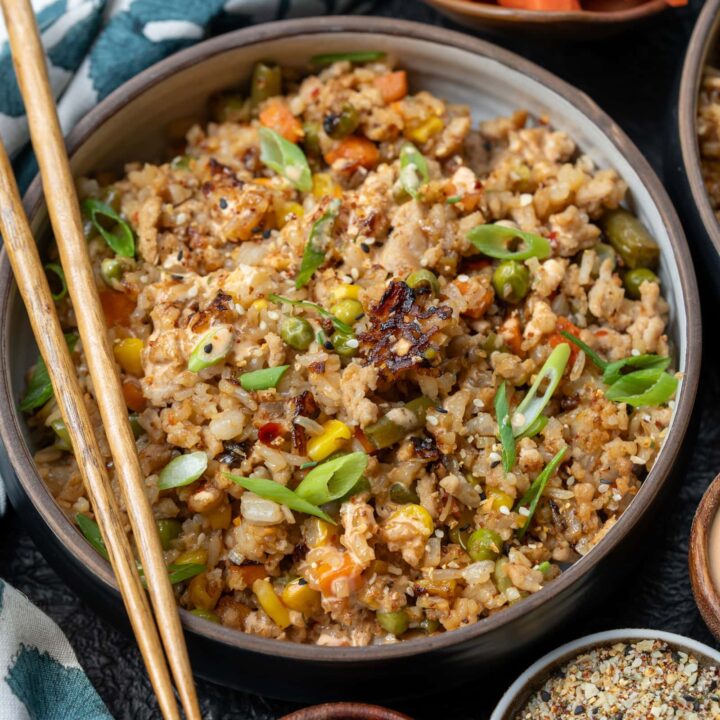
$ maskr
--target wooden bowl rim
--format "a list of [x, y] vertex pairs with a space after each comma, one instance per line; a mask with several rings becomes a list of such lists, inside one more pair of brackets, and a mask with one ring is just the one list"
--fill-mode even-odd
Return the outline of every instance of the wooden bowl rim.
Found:
[[696, 511], [691, 530], [689, 548], [689, 565], [691, 584], [697, 605], [705, 622], [715, 637], [720, 639], [720, 592], [713, 581], [711, 571], [709, 545], [711, 531], [713, 523], [720, 510], [720, 473], [714, 479], [706, 490]]
[[[326, 663], [368, 663], [410, 657], [474, 641], [514, 621], [568, 591], [573, 584], [611, 553], [633, 528], [662, 489], [679, 454], [692, 414], [699, 378], [702, 339], [699, 297], [690, 253], [679, 219], [661, 182], [644, 157], [616, 123], [585, 94], [539, 66], [489, 42], [453, 31], [414, 22], [377, 17], [330, 16], [272, 22], [236, 31], [196, 44], [154, 65], [120, 86], [86, 115], [69, 134], [66, 144], [70, 155], [118, 109], [178, 71], [235, 48], [256, 45], [271, 40], [322, 33], [375, 34], [404, 37], [457, 48], [495, 60], [571, 101], [621, 152], [644, 183], [668, 233], [680, 281], [678, 312], [685, 313], [686, 329], [685, 375], [671, 428], [659, 458], [631, 504], [601, 543], [545, 588], [504, 611], [448, 633], [389, 645], [351, 648], [317, 646], [273, 640], [218, 626], [181, 609], [182, 624], [190, 631], [220, 644], [269, 656]], [[0, 433], [20, 485], [62, 546], [78, 559], [110, 593], [119, 596], [109, 565], [95, 552], [65, 516], [38, 475], [18, 422], [10, 382], [10, 351], [0, 352]], [[8, 328], [10, 297], [16, 287], [4, 248], [0, 257], [0, 316], [3, 329]], [[31, 219], [42, 202], [42, 186], [37, 176], [24, 197], [25, 210]], [[8, 347], [7, 329], [0, 336], [4, 348]]]
[[279, 720], [413, 720], [410, 717], [398, 711], [388, 708], [372, 704], [352, 702], [335, 702], [309, 706], [290, 713], [280, 718]]
[[425, 2], [439, 9], [444, 10], [469, 18], [490, 20], [494, 23], [502, 23], [508, 25], [526, 23], [541, 25], [550, 25], [567, 23], [578, 24], [599, 24], [612, 25], [628, 23], [657, 14], [668, 8], [666, 0], [651, 0], [627, 9], [606, 12], [598, 11], [570, 11], [548, 12], [506, 8], [480, 1], [466, 0], [425, 0]]
[[698, 97], [702, 72], [708, 57], [718, 39], [720, 28], [720, 0], [707, 0], [698, 17], [689, 42], [682, 68], [678, 101], [678, 128], [682, 161], [692, 197], [705, 230], [717, 253], [720, 254], [720, 222], [715, 216], [702, 177], [700, 155], [697, 137], [697, 111]]

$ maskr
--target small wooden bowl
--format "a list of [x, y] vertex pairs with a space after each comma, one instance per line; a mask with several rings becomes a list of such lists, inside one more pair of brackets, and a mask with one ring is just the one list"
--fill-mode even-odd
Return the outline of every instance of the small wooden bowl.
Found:
[[604, 10], [593, 9], [593, 2], [589, 3], [591, 9], [578, 11], [563, 11], [555, 12], [522, 10], [502, 7], [493, 3], [476, 0], [424, 0], [430, 5], [446, 16], [458, 23], [475, 30], [484, 30], [488, 29], [529, 32], [545, 35], [582, 37], [586, 38], [606, 36], [624, 29], [628, 26], [660, 13], [668, 7], [665, 0], [640, 0], [630, 3], [620, 1], [616, 3], [618, 9]]
[[340, 703], [330, 703], [304, 708], [284, 716], [281, 720], [413, 720], [409, 716], [393, 710], [370, 704], [347, 702]]
[[697, 509], [691, 530], [689, 548], [689, 567], [692, 587], [696, 602], [703, 618], [708, 627], [716, 638], [720, 639], [720, 593], [712, 580], [710, 563], [709, 544], [712, 525], [717, 514], [720, 510], [720, 475], [718, 475], [707, 489]]

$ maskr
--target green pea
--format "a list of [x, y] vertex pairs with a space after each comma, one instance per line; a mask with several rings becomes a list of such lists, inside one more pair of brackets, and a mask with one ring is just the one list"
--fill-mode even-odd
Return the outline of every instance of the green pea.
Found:
[[429, 635], [435, 633], [440, 629], [440, 625], [439, 621], [425, 618], [419, 623], [419, 628], [425, 633]]
[[391, 501], [400, 504], [406, 504], [410, 503], [417, 504], [420, 502], [417, 494], [414, 489], [396, 481], [390, 488], [389, 494]]
[[341, 139], [353, 133], [357, 128], [359, 124], [359, 115], [356, 109], [349, 103], [344, 103], [338, 113], [332, 112], [325, 116], [323, 120], [323, 128], [327, 135], [334, 139]]
[[642, 267], [654, 269], [659, 261], [659, 247], [641, 221], [627, 210], [622, 208], [617, 208], [606, 213], [601, 220], [601, 225], [606, 237], [612, 246], [622, 258], [626, 266], [631, 269]]
[[352, 357], [357, 353], [358, 341], [354, 334], [346, 333], [338, 330], [333, 333], [330, 339], [334, 349], [338, 354], [344, 357]]
[[617, 266], [617, 254], [611, 245], [604, 243], [597, 243], [593, 248], [597, 257], [593, 269], [593, 273], [595, 276], [599, 275], [600, 268], [606, 259], [610, 259], [612, 270], [615, 270]]
[[306, 153], [307, 154], [314, 157], [318, 157], [322, 154], [319, 135], [320, 127], [318, 123], [308, 122], [303, 123], [303, 130], [304, 134], [302, 143]]
[[173, 519], [161, 519], [156, 521], [157, 528], [163, 550], [168, 550], [172, 541], [178, 537], [182, 528], [182, 524], [179, 520]]
[[623, 283], [629, 298], [636, 299], [640, 299], [641, 295], [640, 288], [644, 282], [651, 282], [660, 283], [659, 279], [652, 270], [645, 268], [637, 268], [626, 272], [623, 278]]
[[512, 586], [512, 582], [507, 575], [506, 570], [509, 561], [507, 557], [502, 557], [497, 559], [493, 575], [493, 580], [496, 587], [499, 592], [504, 592]]
[[267, 99], [281, 94], [282, 90], [282, 72], [280, 67], [276, 65], [262, 62], [258, 62], [254, 68], [251, 83], [251, 104], [254, 108]]
[[338, 319], [350, 325], [360, 318], [364, 313], [363, 305], [356, 299], [347, 298], [340, 301], [331, 308], [331, 313]]
[[493, 274], [493, 283], [497, 296], [506, 302], [514, 304], [518, 303], [526, 296], [529, 289], [529, 271], [525, 265], [515, 260], [505, 260], [498, 265]]
[[406, 278], [406, 284], [411, 288], [420, 292], [429, 292], [433, 295], [437, 296], [440, 291], [440, 285], [437, 276], [429, 270], [425, 269], [421, 269], [413, 272]]
[[392, 612], [376, 612], [376, 618], [379, 624], [384, 630], [397, 636], [401, 635], [408, 629], [409, 623], [409, 619], [407, 613], [403, 610]]
[[281, 337], [284, 342], [295, 350], [303, 351], [308, 349], [314, 338], [314, 333], [312, 327], [308, 321], [302, 318], [292, 316], [288, 316], [283, 318], [281, 325], [280, 332]]
[[115, 257], [111, 258], [105, 258], [101, 263], [101, 276], [106, 285], [114, 289], [119, 283], [123, 275], [124, 269], [123, 263], [118, 258]]
[[64, 421], [62, 419], [58, 419], [51, 422], [51, 427], [56, 436], [56, 440], [54, 446], [58, 449], [69, 452], [72, 452], [72, 446], [69, 433]]
[[502, 549], [503, 543], [501, 536], [497, 532], [484, 528], [480, 528], [472, 533], [468, 539], [467, 544], [467, 551], [473, 561], [494, 560], [498, 557]]
[[204, 619], [211, 622], [217, 623], [221, 623], [219, 616], [215, 613], [211, 611], [203, 609], [197, 608], [190, 611], [194, 616]]

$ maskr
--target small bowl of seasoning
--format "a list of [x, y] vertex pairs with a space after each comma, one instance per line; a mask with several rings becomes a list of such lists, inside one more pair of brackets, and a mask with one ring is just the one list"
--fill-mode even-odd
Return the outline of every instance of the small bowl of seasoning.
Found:
[[697, 605], [705, 622], [713, 634], [720, 640], [720, 475], [718, 475], [707, 489], [697, 509], [690, 534], [689, 555], [689, 567], [693, 591]]
[[649, 718], [720, 718], [720, 653], [708, 646], [677, 634], [645, 629], [621, 629], [589, 635], [562, 646], [543, 657], [522, 673], [501, 699], [489, 720], [588, 720], [597, 718], [631, 720], [645, 720]]
[[279, 720], [412, 720], [412, 718], [391, 709], [365, 703], [345, 702], [336, 702], [317, 705], [301, 709], [283, 717]]

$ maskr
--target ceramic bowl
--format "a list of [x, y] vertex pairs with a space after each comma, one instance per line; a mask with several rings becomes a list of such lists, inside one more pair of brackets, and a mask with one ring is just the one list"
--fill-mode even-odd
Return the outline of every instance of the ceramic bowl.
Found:
[[720, 28], [720, 0], [707, 0], [696, 22], [684, 60], [675, 110], [673, 133], [677, 133], [678, 140], [672, 140], [669, 146], [673, 147], [671, 166], [673, 180], [692, 242], [692, 249], [705, 284], [713, 291], [716, 297], [720, 297], [720, 224], [713, 211], [702, 179], [696, 120], [699, 88], [704, 66], [710, 61], [718, 62], [720, 58], [717, 48]]
[[387, 708], [363, 703], [328, 703], [301, 709], [283, 717], [279, 720], [412, 720], [409, 716]]
[[602, 37], [621, 31], [634, 24], [663, 12], [667, 7], [666, 0], [634, 0], [630, 2], [618, 0], [608, 9], [608, 4], [586, 3], [588, 10], [550, 12], [505, 8], [494, 3], [477, 0], [425, 0], [425, 2], [456, 22], [474, 30], [484, 30], [491, 29], [554, 36], [567, 36], [576, 39], [580, 37], [585, 38]]
[[[332, 52], [373, 48], [393, 53], [410, 72], [412, 84], [472, 107], [475, 120], [509, 113], [518, 106], [548, 117], [557, 128], [566, 130], [599, 166], [615, 168], [628, 184], [631, 206], [660, 243], [662, 262], [659, 270], [671, 310], [669, 326], [677, 367], [686, 375], [676, 400], [670, 431], [657, 461], [631, 505], [598, 546], [544, 589], [510, 608], [454, 632], [399, 643], [358, 648], [313, 646], [281, 642], [235, 631], [181, 612], [196, 672], [219, 683], [304, 702], [339, 699], [386, 698], [426, 692], [473, 676], [479, 664], [495, 667], [576, 616], [628, 563], [628, 555], [637, 556], [636, 544], [645, 534], [645, 525], [678, 463], [695, 398], [700, 360], [700, 324], [697, 291], [685, 239], [669, 199], [653, 171], [621, 130], [586, 96], [540, 68], [491, 44], [443, 29], [390, 19], [327, 17], [262, 25], [211, 39], [159, 63], [122, 86], [83, 119], [67, 139], [74, 174], [121, 165], [123, 161], [156, 158], [164, 144], [163, 131], [170, 121], [201, 113], [210, 94], [245, 81], [255, 61], [270, 58], [287, 65], [303, 66], [319, 48]], [[31, 435], [17, 405], [26, 371], [37, 355], [30, 328], [5, 256], [0, 260], [0, 432], [8, 453], [1, 467], [13, 502], [47, 558], [83, 598], [119, 623], [124, 616], [109, 566], [90, 548], [55, 503], [33, 467]], [[37, 180], [24, 199], [37, 239], [44, 245], [49, 238], [47, 215]]]
[[695, 655], [700, 662], [720, 667], [720, 652], [702, 643], [677, 634], [647, 629], [620, 629], [590, 635], [568, 643], [545, 655], [521, 674], [505, 693], [491, 716], [489, 720], [514, 720], [534, 692], [541, 688], [547, 679], [559, 668], [574, 657], [588, 650], [621, 642], [634, 642], [648, 639], [665, 641], [671, 648]]
[[[720, 541], [719, 536], [713, 536], [713, 523], [720, 510], [720, 475], [718, 475], [707, 489], [696, 511], [691, 531], [689, 549], [689, 567], [693, 591], [698, 607], [705, 622], [716, 638], [720, 639], [720, 592], [717, 581], [713, 579], [710, 561], [710, 541]], [[720, 542], [716, 551], [720, 553]]]

